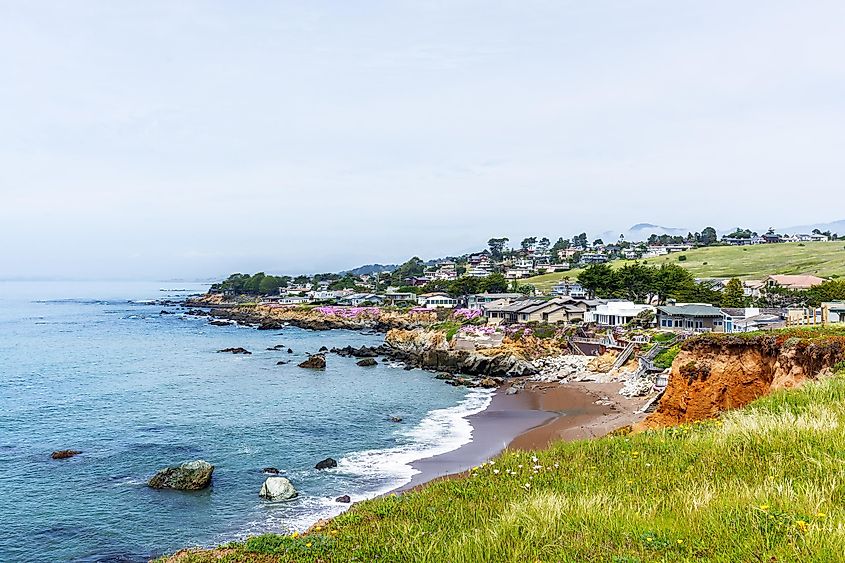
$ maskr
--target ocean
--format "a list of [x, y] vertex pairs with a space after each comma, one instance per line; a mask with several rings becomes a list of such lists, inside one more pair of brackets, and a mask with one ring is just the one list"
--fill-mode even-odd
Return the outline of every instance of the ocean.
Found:
[[[296, 364], [321, 347], [379, 345], [382, 335], [343, 331], [312, 332], [296, 328], [266, 331], [234, 326], [220, 327], [154, 302], [204, 292], [207, 286], [179, 283], [0, 282], [0, 522], [0, 561], [141, 561], [188, 546], [211, 546], [263, 532], [303, 530], [318, 519], [335, 515], [347, 507], [333, 500], [347, 494], [355, 501], [378, 495], [409, 482], [414, 472], [409, 463], [455, 449], [471, 440], [472, 427], [465, 417], [485, 409], [491, 399], [491, 391], [451, 387], [436, 379], [432, 373], [383, 364], [370, 368], [356, 366], [355, 359], [328, 354], [326, 371], [299, 369]], [[199, 458], [216, 465], [211, 488], [196, 493], [148, 489], [146, 482], [159, 468]], [[257, 497], [268, 466], [276, 467], [295, 484], [300, 496], [288, 502], [267, 502]], [[77, 449], [83, 453], [67, 460], [50, 460], [52, 450]], [[336, 469], [317, 471], [313, 465], [329, 456], [340, 462]], [[227, 347], [245, 347], [251, 356], [216, 352]], [[266, 350], [280, 343], [285, 350]]]

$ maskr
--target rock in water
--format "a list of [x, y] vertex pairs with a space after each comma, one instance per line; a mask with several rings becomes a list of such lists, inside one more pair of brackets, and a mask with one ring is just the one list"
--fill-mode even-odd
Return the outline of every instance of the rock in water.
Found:
[[375, 366], [377, 365], [377, 361], [375, 359], [371, 358], [366, 358], [359, 361], [355, 363], [359, 366], [366, 367]]
[[77, 455], [83, 452], [74, 450], [73, 450], [61, 450], [57, 451], [53, 451], [51, 455], [51, 459], [56, 460], [66, 459]]
[[219, 350], [218, 349], [218, 353], [224, 353], [241, 354], [250, 355], [251, 352], [241, 347], [235, 347], [233, 348], [227, 348]]
[[312, 369], [326, 369], [326, 361], [324, 356], [319, 354], [310, 356], [305, 362], [300, 363], [298, 367]]
[[291, 499], [299, 495], [289, 480], [283, 477], [269, 477], [264, 482], [259, 493], [259, 497], [271, 500], [284, 500]]
[[392, 422], [397, 423], [401, 423], [403, 420], [403, 418], [399, 416], [390, 416], [389, 419]]
[[333, 468], [337, 467], [337, 463], [334, 459], [329, 457], [319, 462], [315, 465], [315, 469], [321, 470], [324, 469]]
[[321, 346], [321, 348], [317, 351], [320, 353], [328, 352], [328, 348], [325, 346]]
[[209, 486], [212, 476], [214, 470], [214, 466], [203, 460], [195, 460], [161, 470], [149, 480], [148, 484], [151, 488], [160, 489], [193, 490], [200, 490]]
[[278, 475], [280, 472], [277, 468], [273, 467], [266, 467], [262, 469], [262, 472], [268, 474]]
[[341, 503], [350, 503], [351, 499], [349, 495], [343, 495], [336, 498], [336, 502]]

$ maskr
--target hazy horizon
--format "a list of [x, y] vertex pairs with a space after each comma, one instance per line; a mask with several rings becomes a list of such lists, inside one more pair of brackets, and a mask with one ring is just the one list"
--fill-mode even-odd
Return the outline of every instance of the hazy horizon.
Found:
[[686, 229], [807, 225], [844, 219], [845, 125], [845, 37], [839, 30], [845, 8], [840, 2], [660, 3], [654, 1], [570, 3], [539, 1], [498, 4], [428, 1], [395, 4], [369, 1], [319, 6], [290, 3], [222, 3], [0, 2], [0, 67], [7, 79], [0, 91], [0, 193], [1, 279], [211, 279], [233, 272], [309, 273], [342, 270], [370, 263], [399, 263], [414, 255], [427, 259], [479, 250], [491, 236], [564, 238], [586, 231], [590, 238], [645, 222]]

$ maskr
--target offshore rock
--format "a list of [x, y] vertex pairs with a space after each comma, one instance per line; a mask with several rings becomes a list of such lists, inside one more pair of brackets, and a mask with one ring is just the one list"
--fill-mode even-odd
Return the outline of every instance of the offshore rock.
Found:
[[287, 500], [296, 497], [298, 493], [288, 479], [283, 477], [270, 477], [265, 480], [259, 492], [259, 497], [269, 500]]
[[73, 457], [82, 453], [81, 451], [75, 450], [58, 450], [51, 453], [51, 459], [56, 460], [67, 459]]
[[336, 498], [336, 502], [341, 503], [351, 503], [351, 499], [349, 495], [343, 495]]
[[337, 467], [337, 461], [330, 457], [319, 462], [315, 465], [315, 469], [319, 470], [333, 468]]
[[206, 488], [210, 484], [212, 476], [214, 470], [214, 466], [203, 460], [195, 460], [161, 470], [149, 480], [148, 484], [151, 488], [158, 489], [193, 490], [200, 490]]
[[364, 358], [355, 363], [357, 364], [356, 365], [363, 367], [367, 367], [376, 366], [378, 362], [373, 358]]
[[311, 356], [306, 360], [299, 364], [298, 363], [298, 367], [309, 369], [319, 369], [321, 370], [326, 368], [326, 361], [324, 356], [320, 354], [316, 354]]
[[226, 353], [239, 354], [250, 355], [251, 352], [241, 347], [232, 348], [227, 348], [219, 350], [218, 349], [218, 353]]

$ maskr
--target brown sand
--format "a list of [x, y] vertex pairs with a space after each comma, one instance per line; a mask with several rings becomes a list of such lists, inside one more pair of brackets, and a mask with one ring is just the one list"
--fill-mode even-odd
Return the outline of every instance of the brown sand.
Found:
[[[640, 420], [644, 417], [636, 412], [646, 403], [646, 398], [628, 399], [617, 394], [622, 383], [601, 383], [589, 382], [560, 384], [525, 381], [525, 389], [514, 395], [506, 395], [508, 386], [498, 389], [486, 411], [467, 417], [474, 429], [471, 442], [451, 452], [414, 462], [413, 467], [419, 471], [407, 485], [397, 491], [413, 489], [429, 481], [461, 473], [497, 455], [505, 449], [541, 449], [558, 440], [571, 440], [601, 436], [619, 428]], [[604, 397], [612, 401], [612, 405], [597, 405], [596, 401]]]

